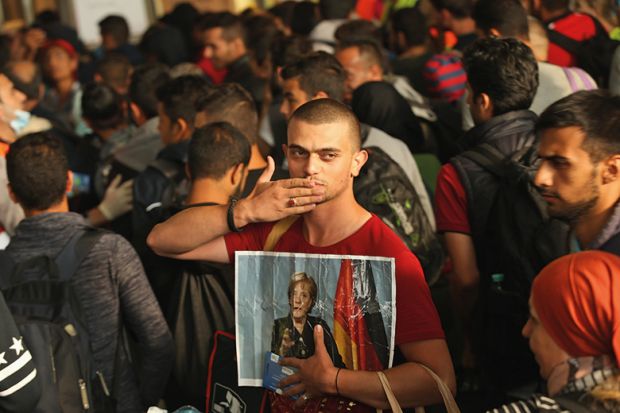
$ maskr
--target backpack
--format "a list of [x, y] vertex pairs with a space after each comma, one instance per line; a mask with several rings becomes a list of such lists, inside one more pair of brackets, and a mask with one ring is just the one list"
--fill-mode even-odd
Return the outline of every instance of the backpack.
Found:
[[[0, 252], [0, 267], [3, 273], [2, 292], [26, 344], [32, 355], [42, 387], [42, 393], [35, 412], [114, 412], [116, 404], [112, 397], [115, 384], [107, 381], [101, 372], [95, 369], [89, 339], [81, 306], [72, 286], [72, 278], [82, 262], [104, 232], [89, 228], [76, 231], [56, 257], [41, 255], [16, 264], [6, 251]], [[115, 372], [119, 354], [117, 349]]]
[[168, 183], [162, 195], [161, 204], [161, 209], [170, 209], [181, 206], [189, 190], [189, 181], [187, 178], [183, 167], [177, 163], [163, 158], [158, 158], [149, 164], [149, 166], [154, 168], [164, 175], [168, 179]]
[[[478, 225], [476, 249], [483, 249], [484, 259], [479, 256], [478, 263], [480, 274], [480, 294], [477, 318], [479, 331], [477, 335], [479, 353], [484, 355], [489, 371], [496, 371], [498, 377], [517, 382], [537, 377], [537, 367], [521, 331], [529, 316], [528, 300], [533, 279], [544, 266], [553, 260], [570, 252], [568, 225], [560, 220], [550, 218], [547, 213], [546, 204], [531, 181], [536, 152], [534, 146], [527, 146], [508, 157], [489, 144], [482, 144], [460, 155], [474, 162], [495, 178], [498, 185], [485, 224]], [[500, 380], [492, 379], [496, 385]]]
[[430, 224], [417, 193], [401, 167], [382, 150], [376, 147], [365, 148], [369, 155], [368, 160], [354, 181], [354, 193], [357, 200], [364, 208], [376, 215], [398, 235], [412, 252], [416, 255], [422, 266], [427, 282], [431, 285], [439, 278], [443, 264], [444, 255], [441, 245], [433, 229]]
[[595, 35], [591, 38], [586, 40], [580, 41], [573, 39], [559, 32], [547, 28], [547, 33], [549, 41], [559, 46], [575, 56], [577, 66], [588, 72], [601, 88], [607, 88], [609, 81], [613, 59], [614, 52], [620, 44], [620, 42], [610, 38], [606, 30], [596, 18], [592, 18], [595, 28]]
[[234, 273], [222, 267], [200, 262], [179, 263], [183, 269], [180, 274], [169, 274], [177, 279], [172, 294], [173, 299], [167, 319], [174, 338], [176, 353], [174, 366], [168, 385], [166, 400], [167, 407], [172, 410], [185, 404], [189, 404], [204, 410], [204, 396], [208, 373], [214, 369], [209, 361], [214, 345], [218, 340], [214, 338], [216, 332], [230, 331], [234, 330]]

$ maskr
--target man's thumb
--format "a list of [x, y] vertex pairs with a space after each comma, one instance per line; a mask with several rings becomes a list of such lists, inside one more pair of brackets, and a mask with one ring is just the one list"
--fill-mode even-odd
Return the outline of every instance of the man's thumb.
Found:
[[326, 353], [326, 350], [324, 342], [324, 332], [323, 327], [319, 324], [314, 327], [313, 334], [314, 334], [315, 352], [316, 353]]
[[272, 177], [275, 170], [275, 163], [272, 157], [268, 155], [267, 159], [268, 165], [263, 172], [257, 181], [257, 184], [264, 183], [270, 181]]

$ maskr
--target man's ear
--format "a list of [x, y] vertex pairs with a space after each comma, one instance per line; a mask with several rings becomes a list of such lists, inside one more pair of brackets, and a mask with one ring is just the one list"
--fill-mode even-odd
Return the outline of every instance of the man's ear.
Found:
[[69, 193], [72, 191], [74, 179], [73, 172], [69, 170], [67, 173], [67, 181], [66, 186], [65, 193]]
[[361, 169], [368, 160], [368, 153], [365, 149], [361, 149], [355, 153], [353, 157], [351, 169], [351, 173], [352, 177], [357, 177], [359, 174]]
[[230, 180], [232, 185], [234, 186], [238, 186], [239, 184], [243, 180], [245, 171], [245, 165], [242, 163], [240, 163], [232, 167], [232, 172], [230, 176]]
[[330, 97], [326, 92], [322, 91], [318, 91], [312, 98], [312, 100], [325, 98], [329, 98]]
[[481, 93], [475, 97], [474, 103], [478, 106], [482, 113], [488, 115], [493, 116], [493, 110], [494, 108], [493, 103], [489, 95], [485, 93]]
[[495, 28], [491, 28], [488, 32], [488, 36], [491, 37], [499, 38], [501, 37], [501, 33]]
[[383, 70], [381, 66], [377, 64], [374, 64], [369, 67], [369, 75], [370, 79], [375, 81], [379, 81], [382, 79], [383, 75]]
[[139, 107], [138, 105], [133, 102], [130, 102], [129, 107], [130, 112], [133, 119], [139, 127], [140, 126], [147, 121], [146, 117], [143, 112]]
[[178, 142], [184, 139], [189, 132], [191, 128], [190, 127], [186, 120], [180, 117], [174, 122], [174, 125], [175, 142]]
[[606, 160], [602, 162], [602, 183], [607, 184], [618, 181], [620, 178], [620, 154], [615, 154], [610, 157]]
[[282, 150], [285, 157], [286, 158], [287, 158], [288, 148], [287, 144], [282, 144]]

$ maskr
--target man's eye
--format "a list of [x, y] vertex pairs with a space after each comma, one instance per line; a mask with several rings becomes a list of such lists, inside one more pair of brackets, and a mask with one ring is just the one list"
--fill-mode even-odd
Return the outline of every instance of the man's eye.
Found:
[[322, 158], [326, 160], [331, 160], [335, 159], [337, 155], [334, 153], [325, 153], [321, 155]]

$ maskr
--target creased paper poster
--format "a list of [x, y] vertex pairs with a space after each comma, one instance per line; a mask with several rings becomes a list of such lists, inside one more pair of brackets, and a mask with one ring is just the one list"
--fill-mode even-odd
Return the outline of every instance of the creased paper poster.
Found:
[[236, 252], [236, 285], [235, 298], [238, 376], [240, 386], [262, 386], [265, 353], [269, 351], [284, 356], [307, 358], [314, 354], [313, 327], [319, 324], [324, 327], [324, 344], [335, 365], [350, 369], [379, 370], [392, 366], [396, 314], [395, 305], [395, 266], [393, 258], [260, 252]]

